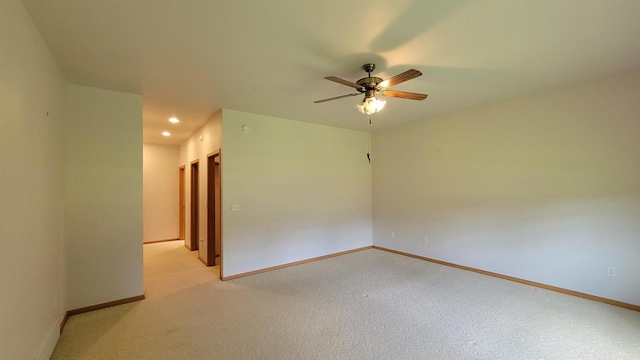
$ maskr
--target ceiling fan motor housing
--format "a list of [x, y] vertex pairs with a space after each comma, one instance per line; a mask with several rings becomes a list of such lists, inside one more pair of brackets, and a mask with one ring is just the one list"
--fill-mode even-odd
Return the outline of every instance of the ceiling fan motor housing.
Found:
[[382, 83], [383, 79], [376, 77], [367, 77], [359, 80], [355, 83], [362, 86], [364, 90], [360, 89], [358, 90], [362, 93], [364, 93], [367, 98], [374, 96], [375, 94], [377, 84]]

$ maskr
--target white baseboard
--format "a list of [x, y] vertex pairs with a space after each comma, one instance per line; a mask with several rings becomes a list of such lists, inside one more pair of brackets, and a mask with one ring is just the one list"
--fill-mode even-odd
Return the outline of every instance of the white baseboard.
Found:
[[33, 358], [36, 360], [49, 360], [58, 341], [60, 337], [60, 324], [64, 317], [64, 314], [63, 314], [51, 324], [48, 333], [35, 357]]

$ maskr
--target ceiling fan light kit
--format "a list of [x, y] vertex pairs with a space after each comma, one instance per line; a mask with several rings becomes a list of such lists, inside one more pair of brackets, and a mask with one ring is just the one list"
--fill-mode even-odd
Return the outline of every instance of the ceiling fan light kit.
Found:
[[371, 115], [383, 109], [387, 101], [381, 101], [372, 96], [373, 97], [365, 97], [362, 102], [356, 105], [357, 110], [362, 113], [367, 115]]
[[367, 115], [371, 115], [378, 112], [384, 108], [386, 101], [381, 101], [376, 98], [374, 94], [378, 93], [383, 96], [394, 97], [415, 100], [424, 100], [428, 95], [424, 94], [390, 90], [386, 89], [422, 75], [420, 71], [413, 69], [408, 70], [387, 80], [384, 80], [378, 77], [372, 77], [371, 73], [375, 68], [375, 64], [369, 63], [362, 66], [363, 70], [368, 73], [367, 77], [360, 79], [354, 83], [334, 76], [325, 77], [325, 79], [336, 82], [340, 84], [355, 88], [359, 92], [316, 101], [313, 103], [321, 103], [353, 96], [364, 94], [364, 100], [355, 106], [359, 112]]

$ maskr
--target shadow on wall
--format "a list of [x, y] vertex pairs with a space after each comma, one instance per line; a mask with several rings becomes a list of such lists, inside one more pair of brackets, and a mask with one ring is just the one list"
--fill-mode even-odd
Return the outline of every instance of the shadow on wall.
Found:
[[[625, 298], [626, 302], [639, 303], [639, 298], [620, 284], [638, 282], [634, 278], [640, 271], [640, 265], [632, 254], [640, 254], [640, 243], [637, 239], [640, 229], [640, 202], [632, 198], [611, 198], [575, 199], [564, 202], [551, 201], [493, 204], [479, 202], [469, 203], [449, 203], [446, 208], [430, 209], [426, 208], [413, 214], [391, 215], [384, 221], [388, 230], [381, 237], [394, 230], [394, 238], [381, 239], [380, 243], [397, 249], [399, 244], [405, 245], [407, 251], [442, 260], [574, 290], [618, 299]], [[617, 279], [613, 279], [607, 272], [607, 267], [618, 267]], [[386, 214], [376, 214], [383, 219]], [[426, 245], [423, 239], [428, 234]], [[431, 199], [432, 204], [439, 199]]]

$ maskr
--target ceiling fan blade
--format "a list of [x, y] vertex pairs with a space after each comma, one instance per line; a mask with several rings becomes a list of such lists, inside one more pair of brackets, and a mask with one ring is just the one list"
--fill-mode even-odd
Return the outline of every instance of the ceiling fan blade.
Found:
[[332, 81], [348, 86], [352, 87], [359, 90], [364, 91], [364, 87], [355, 83], [349, 81], [333, 76], [327, 76], [329, 77], [325, 77], [325, 79]]
[[389, 90], [385, 90], [381, 92], [381, 95], [385, 96], [401, 98], [405, 99], [418, 100], [422, 100], [426, 99], [428, 95], [426, 94], [415, 93], [400, 91]]
[[353, 93], [351, 94], [350, 94], [334, 97], [316, 101], [313, 102], [315, 103], [321, 103], [330, 101], [354, 96], [361, 95], [361, 93]]
[[414, 78], [421, 76], [423, 74], [419, 71], [414, 69], [410, 69], [402, 73], [390, 78], [387, 80], [381, 83], [382, 87], [387, 88], [391, 87]]

